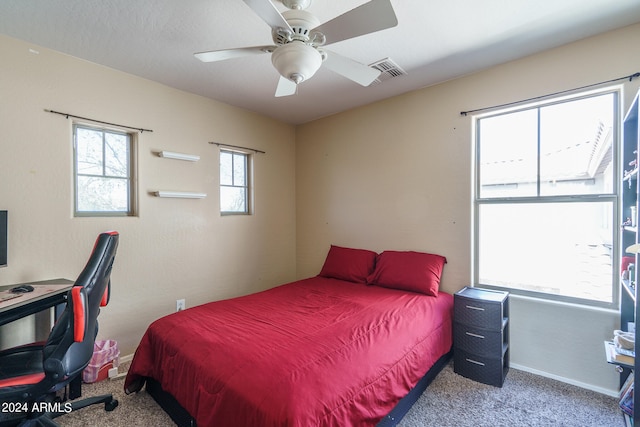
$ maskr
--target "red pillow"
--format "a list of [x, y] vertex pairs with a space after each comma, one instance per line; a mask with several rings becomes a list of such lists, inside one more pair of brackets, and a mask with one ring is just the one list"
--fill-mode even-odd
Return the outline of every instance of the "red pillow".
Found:
[[377, 253], [369, 250], [347, 248], [331, 245], [331, 246], [319, 276], [349, 281], [359, 283], [366, 283], [367, 277], [371, 274], [374, 269]]
[[437, 297], [442, 271], [447, 258], [433, 254], [409, 251], [402, 252], [398, 251], [385, 251], [377, 257], [375, 271], [367, 278], [367, 283], [389, 288], [417, 292]]

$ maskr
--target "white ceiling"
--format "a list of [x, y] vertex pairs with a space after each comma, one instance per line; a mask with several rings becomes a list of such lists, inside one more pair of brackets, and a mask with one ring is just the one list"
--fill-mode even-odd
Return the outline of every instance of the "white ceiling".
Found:
[[[389, 57], [409, 74], [367, 87], [363, 87], [322, 67], [310, 80], [301, 84], [296, 95], [277, 99], [274, 94], [279, 77], [267, 54], [205, 64], [194, 58], [193, 53], [210, 50], [272, 44], [270, 28], [241, 0], [1, 0], [0, 5], [0, 33], [77, 57], [272, 117], [287, 123], [298, 124], [474, 72], [498, 64], [606, 31], [640, 22], [640, 0], [391, 0], [399, 23], [397, 27], [330, 45], [331, 50], [366, 64]], [[314, 0], [308, 10], [324, 22], [364, 3], [368, 0]], [[280, 11], [287, 10], [280, 2], [273, 0]]]

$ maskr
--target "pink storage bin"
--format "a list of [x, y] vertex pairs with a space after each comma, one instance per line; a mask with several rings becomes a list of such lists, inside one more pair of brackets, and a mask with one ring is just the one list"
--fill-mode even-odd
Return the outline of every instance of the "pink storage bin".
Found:
[[94, 352], [89, 364], [84, 370], [82, 376], [83, 382], [88, 383], [96, 382], [108, 378], [108, 371], [113, 367], [117, 367], [119, 364], [119, 357], [120, 353], [116, 340], [102, 340], [94, 342]]

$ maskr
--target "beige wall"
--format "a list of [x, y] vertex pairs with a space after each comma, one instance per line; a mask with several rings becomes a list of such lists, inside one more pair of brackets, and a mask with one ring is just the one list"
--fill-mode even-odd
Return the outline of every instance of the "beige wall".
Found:
[[[0, 209], [9, 209], [9, 266], [0, 270], [0, 285], [59, 277], [75, 279], [84, 265], [98, 232], [114, 229], [122, 234], [112, 277], [113, 290], [111, 303], [100, 315], [100, 337], [118, 339], [123, 355], [132, 353], [148, 324], [160, 316], [174, 312], [177, 298], [186, 298], [187, 307], [209, 301], [258, 291], [295, 278], [295, 133], [293, 127], [255, 114], [38, 47], [39, 54], [29, 53], [30, 44], [0, 36]], [[105, 121], [152, 129], [139, 135], [138, 162], [139, 194], [139, 216], [126, 218], [74, 218], [71, 131], [72, 121], [43, 111], [50, 109]], [[218, 197], [218, 148], [207, 141], [253, 147], [267, 152], [255, 156], [255, 216], [220, 217]], [[158, 189], [206, 192], [208, 197], [201, 200], [162, 199], [147, 194]], [[201, 161], [194, 163], [159, 158], [152, 153], [161, 149], [201, 155]], [[5, 339], [17, 339], [24, 327], [6, 326], [2, 331]]]
[[[471, 118], [461, 116], [460, 112], [537, 96], [628, 75], [640, 70], [640, 24], [492, 68], [479, 73], [306, 124], [297, 128], [297, 275], [302, 277], [318, 273], [330, 244], [367, 248], [379, 251], [387, 249], [420, 250], [442, 254], [448, 258], [442, 284], [444, 290], [453, 292], [470, 283], [472, 276], [472, 157]], [[512, 365], [610, 393], [617, 387], [617, 374], [604, 360], [603, 340], [609, 338], [618, 321], [617, 312], [511, 298], [511, 357]], [[638, 88], [640, 80], [625, 84], [625, 109]]]

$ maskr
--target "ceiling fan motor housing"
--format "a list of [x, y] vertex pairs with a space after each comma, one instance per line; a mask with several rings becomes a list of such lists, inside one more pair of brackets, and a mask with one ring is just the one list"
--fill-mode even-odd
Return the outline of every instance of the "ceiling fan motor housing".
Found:
[[282, 45], [290, 42], [294, 40], [302, 41], [306, 43], [313, 43], [315, 38], [312, 33], [312, 29], [320, 25], [320, 21], [312, 14], [303, 10], [288, 10], [281, 14], [294, 32], [290, 33], [281, 29], [274, 29], [272, 32], [272, 37], [275, 44]]

